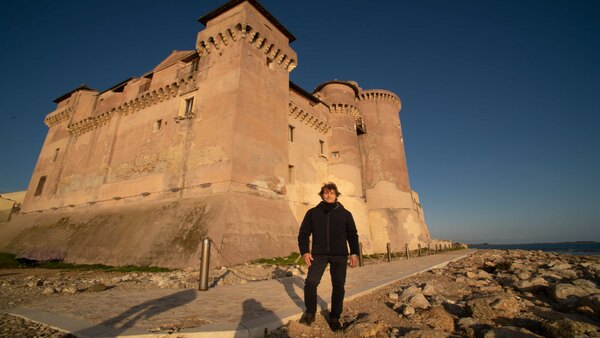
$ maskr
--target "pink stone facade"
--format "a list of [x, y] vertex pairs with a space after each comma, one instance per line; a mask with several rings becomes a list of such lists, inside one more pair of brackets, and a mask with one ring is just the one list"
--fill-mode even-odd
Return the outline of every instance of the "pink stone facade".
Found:
[[147, 74], [129, 79], [102, 92], [82, 86], [56, 99], [57, 108], [45, 117], [48, 133], [32, 176], [20, 214], [4, 230], [0, 248], [33, 258], [52, 258], [80, 262], [101, 262], [109, 264], [144, 264], [180, 267], [196, 265], [202, 237], [210, 236], [219, 252], [213, 258], [217, 264], [237, 263], [257, 258], [284, 255], [296, 250], [297, 229], [306, 211], [320, 201], [317, 191], [324, 182], [335, 181], [342, 193], [340, 201], [354, 214], [365, 253], [384, 252], [388, 241], [396, 251], [401, 251], [407, 242], [412, 250], [431, 242], [418, 196], [410, 187], [399, 116], [401, 101], [395, 94], [385, 90], [362, 90], [355, 81], [328, 81], [309, 93], [289, 81], [289, 73], [297, 66], [298, 58], [290, 44], [295, 38], [256, 1], [233, 0], [202, 18], [206, 28], [198, 33], [195, 50], [175, 51]]

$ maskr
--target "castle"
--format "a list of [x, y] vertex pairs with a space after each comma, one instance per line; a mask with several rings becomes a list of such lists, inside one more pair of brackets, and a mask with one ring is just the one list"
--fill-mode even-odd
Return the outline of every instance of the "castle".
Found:
[[298, 58], [291, 46], [294, 36], [255, 0], [233, 0], [199, 19], [207, 27], [198, 33], [195, 50], [175, 51], [152, 70], [140, 77], [130, 78], [101, 92], [83, 85], [57, 98], [56, 109], [44, 118], [48, 131], [20, 213], [1, 230], [0, 249], [33, 259], [60, 259], [83, 263], [157, 265], [179, 267], [196, 266], [202, 238], [209, 236], [219, 253], [213, 256], [218, 263], [238, 263], [257, 258], [285, 255], [297, 250], [296, 238], [299, 225], [306, 211], [321, 201], [317, 193], [324, 182], [335, 182], [342, 193], [339, 201], [353, 213], [365, 253], [384, 252], [388, 243], [397, 251], [403, 250], [406, 242], [412, 250], [431, 241], [417, 194], [410, 188], [399, 114], [401, 102], [397, 95], [387, 90], [363, 90], [356, 82], [335, 80], [321, 84], [311, 94], [290, 81], [289, 74], [296, 66]]

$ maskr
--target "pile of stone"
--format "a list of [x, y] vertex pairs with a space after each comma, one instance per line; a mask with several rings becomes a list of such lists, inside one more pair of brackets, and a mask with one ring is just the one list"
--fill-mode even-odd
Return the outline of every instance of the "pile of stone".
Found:
[[[487, 338], [502, 337], [600, 337], [600, 262], [599, 258], [566, 255], [536, 251], [518, 251], [482, 250], [468, 257], [452, 263], [443, 269], [438, 269], [409, 278], [399, 287], [381, 299], [397, 316], [393, 319], [376, 318], [356, 325], [352, 321], [345, 332], [346, 336], [365, 337], [369, 336], [402, 337], [483, 337]], [[372, 327], [378, 327], [375, 333]]]

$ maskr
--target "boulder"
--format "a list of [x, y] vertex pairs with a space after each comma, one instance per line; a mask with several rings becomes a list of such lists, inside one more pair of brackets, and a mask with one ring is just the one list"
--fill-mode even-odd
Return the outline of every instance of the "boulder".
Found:
[[428, 329], [416, 329], [418, 330], [414, 330], [410, 331], [401, 337], [408, 338], [456, 338], [461, 337], [445, 331], [440, 330]]
[[546, 336], [554, 338], [570, 338], [580, 336], [598, 336], [598, 327], [595, 325], [587, 323], [581, 321], [577, 321], [566, 318], [562, 318], [551, 322], [546, 322], [542, 324], [542, 328], [545, 332]]
[[399, 298], [399, 300], [406, 303], [407, 302], [417, 294], [421, 294], [421, 290], [418, 288], [414, 286], [411, 286], [403, 290]]
[[433, 285], [429, 283], [427, 283], [423, 286], [422, 293], [423, 295], [428, 296], [432, 296], [436, 294], [436, 291]]
[[518, 300], [514, 297], [510, 296], [492, 296], [488, 297], [482, 297], [469, 300], [466, 304], [467, 309], [475, 319], [481, 322], [488, 323], [494, 323], [494, 319], [499, 317], [510, 318], [514, 318], [516, 314], [520, 311]]
[[503, 327], [493, 328], [485, 333], [484, 338], [544, 338], [541, 336], [533, 333], [527, 329], [510, 326], [505, 326]]
[[549, 289], [551, 297], [560, 303], [565, 304], [576, 304], [580, 297], [590, 296], [592, 293], [588, 288], [566, 283], [560, 283], [555, 285]]
[[95, 283], [86, 289], [86, 292], [98, 292], [107, 290], [109, 287], [106, 285], [102, 283]]
[[408, 304], [409, 305], [416, 309], [426, 309], [431, 307], [431, 305], [424, 295], [420, 293], [418, 293], [409, 299]]
[[415, 321], [420, 322], [427, 325], [433, 329], [437, 329], [450, 332], [454, 332], [454, 321], [451, 315], [441, 306], [432, 307], [430, 310], [420, 312], [413, 317]]

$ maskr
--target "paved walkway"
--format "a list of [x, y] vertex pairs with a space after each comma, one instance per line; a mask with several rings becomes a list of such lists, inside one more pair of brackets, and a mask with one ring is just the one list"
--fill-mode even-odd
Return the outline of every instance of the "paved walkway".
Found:
[[[134, 290], [110, 290], [99, 293], [87, 293], [70, 296], [52, 297], [9, 311], [14, 314], [70, 332], [79, 337], [152, 336], [150, 329], [158, 327], [181, 326], [190, 327], [180, 331], [179, 336], [194, 337], [263, 337], [265, 329], [272, 330], [290, 321], [299, 319], [303, 311], [303, 277], [290, 277], [239, 285], [218, 287], [202, 292], [191, 289], [176, 290], [168, 289]], [[471, 254], [475, 250], [460, 250], [446, 253], [366, 266], [348, 270], [345, 299], [350, 300], [405, 277], [445, 265], [449, 262]], [[319, 288], [319, 306], [325, 310], [330, 300], [331, 287], [328, 273], [326, 273]]]

